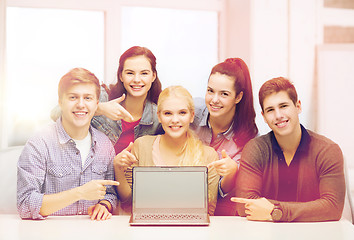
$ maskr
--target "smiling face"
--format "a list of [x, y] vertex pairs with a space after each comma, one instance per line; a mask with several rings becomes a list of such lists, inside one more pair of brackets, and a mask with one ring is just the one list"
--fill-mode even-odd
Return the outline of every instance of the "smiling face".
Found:
[[120, 77], [120, 82], [121, 80], [127, 92], [128, 97], [141, 97], [146, 98], [147, 94], [150, 89], [152, 84], [156, 78], [156, 73], [153, 72], [149, 60], [145, 56], [141, 55], [139, 56], [131, 57], [126, 59], [123, 70]]
[[182, 139], [186, 137], [187, 130], [189, 129], [189, 124], [193, 122], [194, 116], [194, 112], [191, 112], [188, 107], [188, 103], [185, 99], [172, 96], [173, 97], [168, 97], [161, 103], [159, 112], [158, 113], [158, 118], [165, 132], [165, 134], [174, 139]]
[[264, 109], [262, 113], [264, 120], [273, 131], [276, 137], [291, 136], [300, 130], [299, 116], [298, 116], [301, 112], [301, 102], [298, 100], [295, 105], [286, 91], [282, 91], [273, 93], [264, 98], [263, 105]]
[[[96, 85], [88, 83], [84, 83], [82, 84], [76, 84], [68, 88], [61, 96], [59, 100], [59, 104], [61, 108], [62, 114], [62, 123], [64, 128], [68, 135], [75, 139], [79, 140], [81, 135], [85, 137], [87, 135], [91, 120], [93, 117], [98, 106], [98, 101], [96, 93]], [[79, 136], [77, 139], [75, 136]]]
[[205, 97], [205, 102], [208, 109], [211, 117], [215, 118], [232, 119], [235, 113], [236, 104], [241, 101], [242, 97], [242, 92], [236, 97], [236, 92], [234, 86], [234, 78], [224, 74], [216, 73], [211, 75], [210, 75], [208, 83], [207, 91]]

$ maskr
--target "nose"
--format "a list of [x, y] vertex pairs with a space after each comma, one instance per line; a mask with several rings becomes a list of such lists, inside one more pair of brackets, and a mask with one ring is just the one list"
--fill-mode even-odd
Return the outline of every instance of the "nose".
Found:
[[134, 77], [133, 82], [136, 83], [140, 82], [140, 78], [139, 74], [138, 74], [134, 75]]
[[172, 119], [172, 123], [178, 123], [179, 121], [178, 115], [177, 114], [173, 114]]
[[214, 94], [212, 98], [212, 102], [215, 103], [217, 103], [219, 100], [218, 94]]
[[83, 108], [84, 106], [84, 99], [85, 98], [82, 97], [78, 98], [77, 106], [80, 108]]
[[281, 119], [283, 116], [281, 111], [279, 110], [281, 109], [276, 109], [274, 110], [276, 119]]

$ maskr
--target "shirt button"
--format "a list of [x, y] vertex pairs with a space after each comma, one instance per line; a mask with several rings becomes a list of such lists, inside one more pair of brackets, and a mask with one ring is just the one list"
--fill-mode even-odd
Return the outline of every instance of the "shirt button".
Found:
[[82, 212], [80, 211], [77, 213], [80, 215], [82, 215]]
[[80, 152], [76, 152], [76, 155], [80, 154], [78, 153]]
[[80, 175], [83, 175], [83, 172], [80, 172]]

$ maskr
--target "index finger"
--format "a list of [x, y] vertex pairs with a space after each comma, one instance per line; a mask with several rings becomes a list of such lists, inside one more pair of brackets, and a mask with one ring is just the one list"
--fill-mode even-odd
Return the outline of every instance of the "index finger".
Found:
[[226, 162], [224, 161], [221, 159], [222, 160], [217, 160], [213, 162], [212, 161], [213, 166], [217, 168], [224, 164]]
[[248, 199], [244, 198], [232, 197], [230, 200], [234, 202], [241, 203], [250, 203], [254, 201], [254, 199]]
[[116, 181], [112, 180], [97, 180], [98, 182], [99, 183], [103, 185], [113, 185], [118, 186], [120, 183]]
[[134, 120], [133, 116], [122, 106], [120, 105], [119, 104], [121, 113], [123, 119], [129, 119]]

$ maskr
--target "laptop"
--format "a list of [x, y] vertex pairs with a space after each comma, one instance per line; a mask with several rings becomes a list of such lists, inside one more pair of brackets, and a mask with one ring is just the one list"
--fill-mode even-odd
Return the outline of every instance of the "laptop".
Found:
[[190, 225], [207, 226], [210, 222], [208, 212], [208, 180], [207, 167], [201, 166], [184, 166], [168, 167], [154, 166], [152, 167], [133, 167], [133, 174], [132, 201], [132, 214], [129, 222], [131, 226], [142, 225]]

